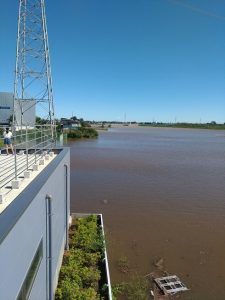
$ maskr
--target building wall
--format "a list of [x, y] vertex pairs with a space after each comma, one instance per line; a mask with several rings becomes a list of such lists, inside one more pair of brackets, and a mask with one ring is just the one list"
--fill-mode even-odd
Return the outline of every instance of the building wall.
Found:
[[0, 124], [7, 124], [10, 117], [13, 113], [13, 93], [1, 92], [0, 93]]
[[[22, 125], [25, 125], [34, 126], [35, 122], [36, 108], [36, 101], [31, 99], [32, 100], [16, 100], [15, 103], [15, 117], [16, 125], [20, 126], [22, 120]], [[13, 93], [4, 92], [0, 92], [0, 124], [8, 124], [10, 116], [14, 115], [13, 114], [13, 103], [14, 99]]]
[[[69, 181], [70, 175], [70, 158], [68, 149], [64, 149], [58, 155], [42, 172], [13, 202], [0, 216], [0, 294], [0, 299], [9, 300], [16, 299], [20, 291], [41, 239], [43, 239], [43, 256], [33, 285], [31, 290], [29, 299], [32, 300], [48, 299], [48, 289], [51, 285], [53, 295], [56, 287], [63, 254], [66, 243], [67, 231], [69, 216], [70, 185]], [[50, 286], [48, 280], [48, 264], [47, 251], [50, 240], [47, 234], [47, 203], [46, 194], [51, 196], [52, 213], [51, 217], [52, 223], [52, 280]], [[67, 187], [66, 184], [66, 179], [65, 164], [67, 167]]]

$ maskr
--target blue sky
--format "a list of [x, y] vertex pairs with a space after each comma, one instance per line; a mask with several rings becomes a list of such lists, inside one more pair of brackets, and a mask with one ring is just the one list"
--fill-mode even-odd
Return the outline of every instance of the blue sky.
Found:
[[[52, 69], [54, 94], [56, 117], [75, 115], [90, 120], [114, 120], [123, 121], [125, 112], [127, 121], [158, 121], [171, 122], [175, 121], [200, 122], [209, 122], [213, 120], [220, 122], [225, 122], [225, 2], [221, 0], [98, 0], [72, 0], [68, 1], [58, 0], [46, 0], [46, 8]], [[0, 21], [0, 91], [13, 91], [18, 8], [18, 0], [1, 0]]]

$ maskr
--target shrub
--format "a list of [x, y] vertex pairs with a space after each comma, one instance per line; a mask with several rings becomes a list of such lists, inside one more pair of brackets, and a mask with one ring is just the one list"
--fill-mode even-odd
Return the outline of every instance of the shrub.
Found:
[[63, 259], [63, 264], [60, 271], [58, 286], [55, 297], [56, 300], [84, 300], [88, 299], [93, 300], [99, 300], [101, 299], [99, 287], [99, 282], [101, 277], [101, 273], [99, 267], [104, 247], [103, 238], [97, 222], [97, 216], [92, 215], [88, 217], [77, 219], [75, 223], [71, 226], [70, 233], [70, 250], [65, 252]]
[[67, 135], [68, 138], [94, 138], [98, 137], [98, 132], [93, 128], [81, 127], [75, 130], [70, 130]]
[[68, 138], [82, 138], [83, 136], [82, 132], [79, 130], [71, 130], [67, 135]]

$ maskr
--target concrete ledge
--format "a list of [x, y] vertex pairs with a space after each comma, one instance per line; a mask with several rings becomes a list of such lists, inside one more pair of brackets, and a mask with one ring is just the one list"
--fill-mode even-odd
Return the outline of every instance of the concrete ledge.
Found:
[[37, 165], [39, 164], [34, 164], [32, 168], [33, 168], [33, 171], [38, 171], [39, 166]]
[[11, 182], [12, 188], [13, 189], [18, 189], [20, 185], [20, 181], [18, 180], [14, 180]]
[[40, 159], [39, 161], [39, 165], [44, 165], [44, 159]]
[[24, 171], [24, 178], [30, 178], [30, 171]]
[[0, 204], [3, 204], [5, 200], [5, 194], [1, 193], [0, 194]]

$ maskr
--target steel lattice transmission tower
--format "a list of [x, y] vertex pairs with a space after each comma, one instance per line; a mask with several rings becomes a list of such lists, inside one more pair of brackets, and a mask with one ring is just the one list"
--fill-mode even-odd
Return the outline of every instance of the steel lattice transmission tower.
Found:
[[[13, 119], [14, 125], [29, 125], [27, 120], [24, 119], [25, 114], [29, 115], [29, 109], [34, 115], [36, 114], [42, 118], [46, 119], [50, 124], [54, 124], [54, 111], [52, 87], [52, 82], [49, 49], [47, 27], [46, 23], [45, 4], [44, 0], [19, 0], [19, 7], [18, 28], [17, 39], [16, 62], [14, 90], [14, 110]], [[34, 107], [36, 112], [34, 114]]]

